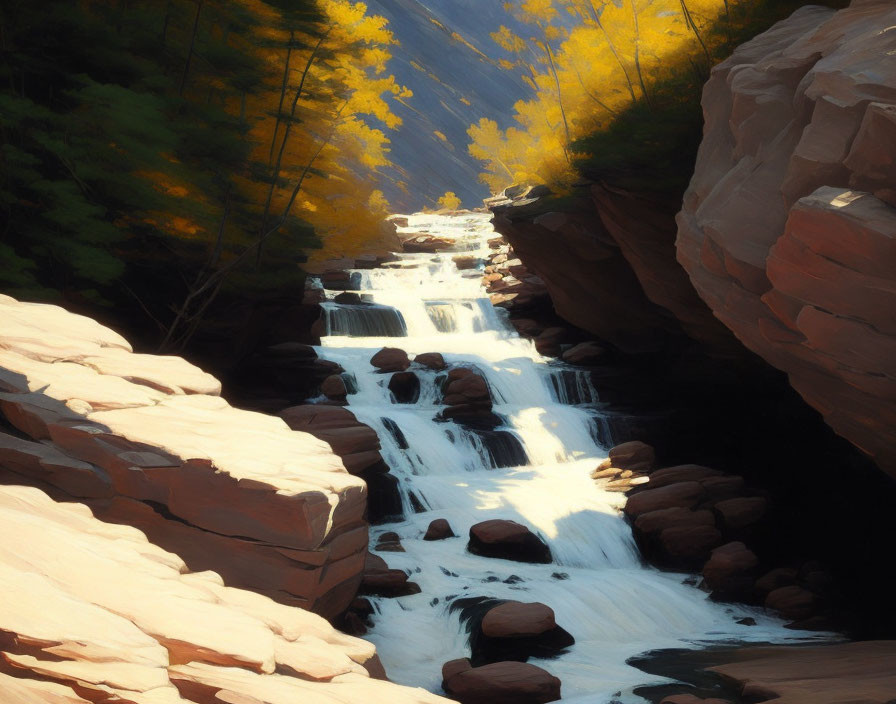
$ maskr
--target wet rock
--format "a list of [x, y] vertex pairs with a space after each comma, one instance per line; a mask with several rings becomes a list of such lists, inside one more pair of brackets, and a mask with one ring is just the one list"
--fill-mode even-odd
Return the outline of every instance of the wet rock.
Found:
[[443, 355], [439, 353], [425, 353], [416, 355], [413, 361], [427, 368], [438, 371], [445, 369], [446, 365]]
[[785, 567], [772, 569], [755, 582], [755, 591], [759, 596], [763, 598], [773, 591], [784, 586], [796, 585], [798, 572], [795, 568]]
[[759, 564], [757, 556], [741, 542], [732, 542], [717, 548], [713, 551], [710, 559], [704, 566], [702, 574], [705, 582], [712, 592], [713, 597], [722, 600], [748, 600], [752, 592], [756, 577], [756, 570]]
[[738, 533], [759, 523], [767, 514], [769, 510], [769, 500], [763, 497], [738, 497], [714, 503], [713, 509], [723, 530], [729, 533]]
[[681, 465], [657, 470], [650, 475], [650, 480], [645, 488], [651, 490], [683, 482], [702, 482], [707, 479], [722, 476], [721, 472], [714, 469], [697, 465]]
[[490, 607], [484, 614], [478, 624], [474, 624], [471, 638], [472, 662], [476, 665], [513, 660], [524, 662], [530, 657], [548, 658], [556, 656], [574, 644], [575, 640], [567, 631], [556, 624], [553, 610], [544, 604], [536, 602], [530, 603], [508, 601]]
[[454, 673], [443, 682], [443, 687], [449, 696], [464, 704], [543, 704], [559, 700], [561, 695], [561, 684], [560, 680], [541, 668], [525, 663], [511, 661], [491, 664], [480, 667], [458, 670], [462, 665], [453, 665], [450, 671]]
[[569, 333], [566, 328], [558, 327], [550, 327], [543, 330], [535, 339], [536, 350], [542, 355], [555, 357], [560, 355], [562, 343], [567, 339]]
[[452, 258], [452, 260], [458, 270], [467, 270], [476, 268], [479, 262], [478, 258], [472, 255], [459, 255]]
[[450, 525], [446, 519], [435, 519], [430, 523], [422, 540], [429, 541], [435, 541], [449, 538], [456, 537]]
[[406, 552], [401, 544], [400, 538], [398, 534], [394, 532], [387, 532], [380, 535], [374, 549], [379, 552]]
[[594, 366], [599, 364], [606, 359], [606, 349], [596, 342], [590, 341], [577, 344], [562, 353], [561, 357], [566, 363], [583, 366]]
[[481, 626], [483, 635], [493, 638], [518, 638], [536, 636], [556, 628], [555, 614], [551, 608], [544, 604], [538, 602], [526, 603], [515, 601], [508, 601], [489, 610], [482, 619]]
[[400, 597], [420, 593], [420, 588], [416, 583], [410, 582], [408, 576], [404, 571], [396, 569], [389, 569], [387, 563], [381, 558], [369, 552], [362, 577], [359, 593], [365, 595], [388, 597]]
[[494, 519], [479, 523], [470, 528], [468, 551], [478, 555], [532, 563], [550, 563], [552, 559], [550, 550], [546, 544], [526, 527], [513, 521]]
[[624, 511], [628, 516], [633, 518], [649, 512], [667, 508], [694, 508], [705, 496], [705, 490], [697, 481], [686, 481], [653, 489], [649, 487], [630, 497], [625, 506]]
[[783, 618], [790, 620], [797, 621], [809, 618], [817, 612], [819, 605], [819, 598], [812, 592], [798, 585], [781, 586], [770, 592], [767, 596], [764, 603], [765, 607], [781, 614]]
[[431, 235], [418, 235], [402, 241], [402, 248], [404, 252], [413, 253], [434, 253], [451, 249], [455, 246], [456, 242], [449, 238], [438, 237]]
[[373, 366], [377, 368], [380, 372], [402, 372], [408, 369], [410, 365], [410, 361], [406, 352], [397, 348], [384, 347], [372, 356], [370, 361]]
[[640, 441], [630, 441], [611, 448], [608, 455], [611, 467], [643, 473], [649, 473], [655, 469], [656, 454], [653, 447]]
[[391, 378], [388, 387], [392, 393], [397, 403], [406, 404], [411, 404], [416, 402], [420, 394], [420, 381], [416, 374], [412, 372], [396, 372]]
[[345, 401], [348, 392], [344, 380], [341, 375], [331, 375], [325, 379], [321, 385], [321, 392], [328, 398], [332, 400]]
[[544, 330], [543, 326], [534, 320], [526, 318], [512, 318], [511, 323], [518, 332], [521, 335], [525, 337], [536, 337]]
[[664, 529], [659, 534], [658, 539], [659, 549], [658, 564], [664, 563], [672, 567], [680, 569], [699, 569], [709, 557], [712, 550], [723, 543], [722, 533], [714, 526], [706, 525], [682, 525]]
[[507, 244], [506, 240], [500, 236], [498, 237], [492, 238], [486, 241], [490, 249], [497, 249]]
[[345, 291], [335, 296], [333, 300], [337, 303], [342, 304], [356, 305], [364, 303], [358, 293]]

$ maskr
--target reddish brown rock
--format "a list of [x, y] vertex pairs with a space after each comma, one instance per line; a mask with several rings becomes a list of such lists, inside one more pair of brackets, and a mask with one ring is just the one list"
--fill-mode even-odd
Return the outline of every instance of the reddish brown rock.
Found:
[[795, 584], [797, 580], [797, 570], [793, 568], [784, 567], [773, 569], [756, 581], [755, 588], [756, 593], [763, 598], [773, 591], [781, 587]]
[[422, 540], [429, 541], [433, 541], [456, 537], [450, 525], [446, 519], [435, 519], [430, 523]]
[[408, 239], [405, 239], [402, 243], [402, 250], [409, 253], [434, 253], [451, 249], [456, 245], [455, 241], [449, 238], [438, 237], [430, 235], [418, 234]]
[[471, 527], [468, 548], [472, 553], [483, 556], [507, 559], [521, 562], [540, 563], [550, 563], [552, 559], [550, 550], [546, 544], [525, 526], [510, 520], [494, 519], [479, 523]]
[[333, 375], [326, 378], [321, 385], [321, 392], [331, 400], [338, 400], [345, 401], [347, 394], [347, 389], [343, 378], [339, 375]]
[[740, 542], [732, 542], [717, 548], [713, 550], [710, 560], [705, 564], [702, 572], [705, 583], [712, 591], [714, 596], [728, 600], [746, 600], [752, 592], [756, 576], [755, 572], [759, 562], [755, 554]]
[[414, 362], [430, 369], [439, 371], [445, 369], [446, 365], [444, 358], [440, 353], [425, 353], [415, 355]]
[[400, 597], [420, 593], [420, 588], [416, 583], [410, 582], [407, 574], [401, 570], [388, 568], [386, 561], [372, 553], [368, 553], [360, 587], [359, 593], [366, 595], [386, 597]]
[[458, 270], [465, 270], [474, 269], [479, 263], [478, 258], [472, 255], [459, 255], [452, 258], [452, 260]]
[[410, 365], [410, 361], [406, 352], [400, 349], [394, 348], [384, 347], [371, 357], [371, 364], [381, 372], [404, 372]]
[[662, 556], [661, 562], [679, 569], [698, 569], [709, 557], [712, 550], [722, 544], [723, 540], [721, 532], [714, 526], [704, 525], [682, 525], [666, 528], [659, 533], [658, 540]]
[[819, 605], [819, 599], [815, 594], [797, 585], [781, 586], [770, 592], [765, 599], [766, 608], [776, 611], [785, 619], [797, 621], [809, 618], [817, 612]]
[[649, 481], [645, 486], [646, 489], [654, 489], [682, 482], [703, 482], [708, 478], [721, 476], [722, 472], [714, 469], [697, 465], [681, 465], [679, 466], [664, 468], [656, 471], [651, 474]]
[[[896, 193], [891, 176], [896, 148], [893, 137], [896, 109], [896, 67], [889, 33], [881, 30], [896, 23], [896, 7], [886, 0], [863, 0], [840, 12], [818, 7], [807, 7], [740, 48], [715, 68], [702, 96], [706, 125], [694, 176], [678, 218], [677, 256], [703, 300], [744, 345], [787, 374], [791, 384], [828, 424], [892, 473], [896, 473], [896, 335], [894, 273], [896, 269]], [[864, 67], [875, 64], [872, 77]]]
[[727, 654], [728, 663], [709, 668], [740, 685], [745, 694], [765, 692], [760, 701], [773, 700], [781, 704], [841, 704], [845, 702], [860, 702], [864, 704], [890, 704], [896, 689], [896, 644], [892, 641], [865, 641], [861, 642], [809, 647], [783, 647], [749, 648]]
[[629, 497], [624, 509], [626, 515], [633, 518], [650, 512], [668, 508], [694, 508], [706, 494], [703, 488], [697, 481], [685, 481], [653, 489], [647, 489]]
[[640, 441], [630, 441], [611, 448], [608, 454], [609, 466], [620, 469], [643, 473], [651, 473], [655, 468], [656, 455], [653, 447]]
[[605, 361], [607, 354], [606, 349], [596, 342], [591, 341], [580, 343], [563, 352], [561, 357], [566, 363], [582, 366], [595, 366]]
[[737, 532], [755, 525], [761, 521], [769, 512], [769, 501], [762, 497], [739, 497], [715, 503], [713, 509], [718, 517], [721, 527], [725, 530], [731, 532]]
[[483, 635], [493, 638], [515, 638], [536, 636], [553, 629], [557, 626], [553, 609], [544, 604], [536, 602], [528, 603], [510, 601], [499, 605], [489, 610], [482, 619], [481, 628]]
[[456, 672], [449, 678], [444, 681], [443, 686], [447, 694], [463, 704], [542, 704], [560, 700], [561, 684], [560, 680], [541, 668], [526, 663], [516, 662], [500, 662]]
[[715, 526], [715, 518], [711, 511], [707, 510], [695, 511], [678, 507], [673, 507], [640, 514], [634, 522], [635, 530], [642, 535], [649, 536], [669, 528], [680, 527]]

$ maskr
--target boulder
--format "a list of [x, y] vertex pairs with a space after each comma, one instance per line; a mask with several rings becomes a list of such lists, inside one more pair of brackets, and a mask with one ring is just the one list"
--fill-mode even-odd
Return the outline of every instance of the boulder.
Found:
[[494, 607], [487, 612], [481, 621], [481, 628], [483, 635], [492, 638], [520, 638], [540, 635], [557, 627], [553, 610], [544, 604], [538, 602], [528, 603], [509, 601]]
[[472, 526], [469, 535], [468, 550], [476, 555], [533, 563], [552, 563], [552, 556], [548, 546], [525, 526], [510, 520], [491, 519]]
[[424, 353], [416, 355], [413, 361], [417, 364], [433, 370], [440, 371], [446, 368], [446, 363], [441, 353]]
[[420, 381], [416, 374], [412, 372], [395, 372], [391, 378], [388, 387], [397, 403], [406, 404], [411, 404], [416, 402], [420, 394]]
[[685, 481], [653, 489], [648, 488], [628, 498], [624, 511], [629, 517], [634, 518], [643, 514], [667, 508], [694, 508], [705, 496], [705, 491], [699, 482], [693, 481]]
[[703, 568], [703, 578], [715, 598], [726, 600], [747, 600], [752, 593], [756, 578], [756, 571], [759, 564], [758, 557], [741, 542], [731, 542], [713, 550], [710, 558]]
[[404, 548], [401, 544], [400, 538], [398, 534], [394, 532], [387, 532], [382, 534], [378, 537], [376, 545], [374, 549], [379, 552], [405, 552]]
[[438, 237], [421, 233], [402, 242], [402, 248], [404, 252], [413, 253], [434, 253], [451, 249], [455, 246], [456, 242], [450, 238]]
[[384, 347], [372, 356], [370, 363], [382, 373], [393, 372], [402, 372], [408, 369], [410, 362], [407, 353], [400, 349], [394, 348]]
[[321, 385], [321, 393], [331, 400], [345, 401], [348, 392], [344, 380], [341, 375], [331, 375], [324, 380]]
[[576, 643], [575, 639], [565, 630], [557, 625], [553, 610], [541, 602], [527, 603], [515, 601], [506, 601], [488, 607], [472, 630], [470, 641], [472, 662], [476, 667], [485, 664], [512, 660], [524, 662], [531, 657], [547, 658], [554, 657]]
[[655, 469], [656, 455], [653, 447], [640, 441], [630, 441], [611, 448], [608, 454], [609, 466], [624, 470], [632, 470], [633, 472], [648, 473]]
[[728, 533], [739, 533], [758, 524], [769, 513], [769, 500], [763, 497], [738, 497], [717, 502], [713, 505], [713, 510], [718, 518], [720, 526]]
[[806, 619], [815, 614], [819, 606], [819, 597], [812, 592], [798, 585], [780, 586], [767, 595], [764, 603], [765, 607], [771, 610], [776, 611], [785, 619], [797, 621]]
[[646, 486], [647, 489], [654, 489], [682, 482], [702, 482], [709, 478], [718, 477], [722, 475], [720, 471], [706, 467], [695, 465], [679, 465], [681, 466], [670, 467], [657, 470], [651, 474], [650, 480]]
[[479, 262], [478, 258], [472, 255], [459, 255], [452, 258], [452, 260], [458, 270], [467, 270], [476, 268]]
[[706, 525], [682, 525], [666, 528], [659, 533], [658, 540], [661, 558], [655, 561], [670, 567], [684, 570], [699, 569], [710, 556], [712, 550], [723, 543], [722, 533], [714, 526]]
[[758, 595], [763, 598], [773, 591], [781, 587], [796, 584], [798, 572], [795, 568], [783, 567], [771, 570], [756, 581], [755, 590]]
[[362, 578], [359, 593], [363, 595], [386, 597], [401, 597], [420, 593], [421, 589], [416, 583], [410, 582], [407, 574], [401, 570], [388, 568], [386, 561], [372, 553], [368, 553]]
[[569, 332], [566, 328], [560, 327], [550, 327], [544, 329], [535, 339], [536, 350], [543, 355], [556, 357], [560, 355], [561, 351], [561, 344], [568, 338]]
[[429, 541], [435, 541], [449, 538], [456, 537], [450, 525], [446, 519], [435, 519], [430, 523], [422, 540]]
[[561, 356], [562, 360], [570, 364], [582, 366], [596, 366], [605, 360], [607, 352], [599, 343], [592, 341], [580, 343], [563, 352]]
[[461, 665], [454, 665], [448, 671], [451, 676], [443, 682], [443, 687], [448, 695], [462, 704], [542, 704], [559, 700], [561, 695], [561, 684], [560, 680], [541, 668], [525, 663], [511, 661], [490, 664], [474, 668], [460, 669]]
[[518, 332], [521, 335], [525, 337], [537, 337], [544, 329], [544, 327], [534, 320], [526, 318], [512, 318], [511, 323]]
[[358, 293], [345, 291], [335, 296], [333, 300], [337, 303], [341, 304], [358, 305], [364, 303]]

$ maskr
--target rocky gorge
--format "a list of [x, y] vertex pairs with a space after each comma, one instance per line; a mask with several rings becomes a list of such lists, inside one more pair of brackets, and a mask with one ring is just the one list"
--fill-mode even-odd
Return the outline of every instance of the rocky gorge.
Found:
[[889, 704], [896, 699], [896, 640], [885, 564], [893, 533], [892, 302], [896, 77], [896, 9], [884, 0], [855, 0], [847, 11], [805, 7], [716, 66], [704, 95], [705, 139], [684, 202], [599, 181], [581, 185], [579, 196], [556, 198], [546, 187], [514, 187], [485, 202], [489, 209], [394, 216], [396, 251], [327, 262], [299, 300], [255, 321], [225, 383], [180, 357], [141, 354], [114, 330], [64, 309], [0, 296], [0, 609], [0, 702], [14, 704], [402, 702], [653, 704]]

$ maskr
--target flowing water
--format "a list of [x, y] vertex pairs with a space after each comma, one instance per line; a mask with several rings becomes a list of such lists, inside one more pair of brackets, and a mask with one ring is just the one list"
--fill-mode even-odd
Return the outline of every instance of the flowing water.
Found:
[[[540, 356], [530, 341], [519, 338], [481, 287], [481, 269], [458, 271], [450, 254], [405, 254], [382, 268], [353, 274], [361, 299], [376, 305], [325, 304], [328, 333], [318, 351], [321, 357], [340, 363], [347, 372], [350, 410], [379, 433], [383, 456], [400, 482], [404, 516], [372, 530], [372, 545], [381, 532], [397, 531], [407, 552], [378, 552], [392, 567], [407, 571], [422, 593], [394, 599], [374, 598], [375, 624], [370, 634], [393, 681], [440, 692], [442, 663], [469, 654], [466, 629], [450, 602], [458, 598], [479, 597], [545, 602], [555, 610], [557, 623], [575, 636], [576, 644], [558, 658], [530, 661], [562, 679], [563, 700], [594, 703], [643, 701], [630, 693], [634, 686], [658, 682], [626, 664], [626, 659], [648, 650], [724, 641], [780, 641], [797, 637], [778, 621], [748, 607], [714, 604], [698, 589], [685, 583], [686, 575], [663, 573], [642, 564], [628, 525], [618, 512], [623, 495], [603, 491], [589, 476], [612, 439], [596, 405], [598, 394], [583, 372]], [[500, 432], [480, 432], [449, 422], [437, 422], [440, 373], [411, 365], [421, 381], [421, 394], [414, 404], [396, 404], [387, 386], [391, 375], [378, 373], [368, 360], [383, 346], [400, 347], [412, 355], [440, 351], [450, 365], [474, 366], [488, 381], [496, 413], [506, 421]], [[528, 526], [547, 542], [555, 559], [552, 565], [528, 564], [476, 556], [465, 551], [470, 526], [492, 518], [511, 519]], [[457, 240], [456, 250], [485, 259], [489, 253], [487, 240], [495, 235], [486, 214], [442, 216], [411, 215], [407, 232], [427, 232]], [[458, 538], [426, 542], [421, 537], [434, 518], [447, 518]], [[748, 615], [757, 621], [753, 627], [735, 623]]]

